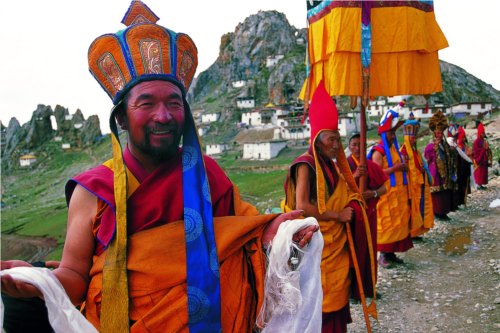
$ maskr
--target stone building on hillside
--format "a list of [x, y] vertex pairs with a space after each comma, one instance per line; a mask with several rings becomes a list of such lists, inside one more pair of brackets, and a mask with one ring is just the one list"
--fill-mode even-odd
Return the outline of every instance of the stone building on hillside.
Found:
[[243, 159], [266, 160], [276, 157], [282, 149], [286, 147], [286, 141], [280, 138], [280, 128], [269, 128], [267, 129], [257, 129], [243, 130], [236, 136], [235, 141], [243, 146]]
[[23, 167], [28, 167], [35, 163], [36, 161], [37, 160], [35, 155], [33, 154], [25, 154], [27, 155], [22, 155], [19, 159], [20, 166]]
[[211, 156], [217, 155], [222, 153], [228, 149], [229, 147], [229, 145], [225, 144], [207, 144], [205, 148], [206, 154], [206, 155]]

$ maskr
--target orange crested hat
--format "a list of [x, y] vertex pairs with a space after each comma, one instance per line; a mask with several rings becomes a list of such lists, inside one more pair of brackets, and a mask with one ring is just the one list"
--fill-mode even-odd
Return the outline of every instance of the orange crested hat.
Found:
[[309, 112], [309, 116], [311, 127], [311, 143], [313, 143], [316, 138], [317, 134], [323, 130], [338, 130], [338, 111], [335, 102], [327, 92], [323, 81], [321, 81], [315, 91], [310, 104]]
[[153, 80], [162, 80], [169, 81], [177, 85], [185, 95], [193, 79], [198, 62], [196, 45], [188, 35], [181, 33], [176, 33], [162, 26], [155, 24], [159, 19], [145, 4], [138, 0], [133, 0], [122, 21], [128, 27], [114, 34], [105, 34], [95, 39], [89, 48], [88, 55], [89, 70], [113, 101], [114, 106], [118, 104], [123, 97], [132, 87], [141, 82]]

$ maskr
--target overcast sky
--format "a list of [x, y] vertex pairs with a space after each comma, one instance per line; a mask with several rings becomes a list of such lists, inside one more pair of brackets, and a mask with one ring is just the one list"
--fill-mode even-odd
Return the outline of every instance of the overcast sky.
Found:
[[[29, 121], [38, 104], [52, 105], [58, 104], [69, 109], [72, 114], [79, 108], [87, 119], [92, 114], [98, 114], [103, 132], [109, 132], [107, 122], [111, 102], [107, 95], [88, 72], [87, 61], [87, 48], [96, 37], [105, 33], [114, 33], [124, 27], [120, 22], [129, 5], [130, 0], [82, 0], [78, 1], [58, 0], [17, 0], [2, 2], [0, 18], [0, 119], [6, 127], [11, 117], [16, 117], [21, 125]], [[188, 33], [197, 45], [199, 54], [198, 74], [207, 68], [217, 59], [221, 35], [234, 31], [237, 25], [247, 17], [261, 10], [276, 10], [284, 13], [291, 24], [298, 28], [306, 27], [306, 7], [305, 0], [155, 0], [143, 0], [160, 18], [158, 23], [174, 31]], [[450, 46], [439, 53], [441, 59], [459, 66], [500, 90], [500, 71], [497, 59], [500, 55], [499, 26], [500, 0], [434, 0], [437, 21], [447, 38]]]

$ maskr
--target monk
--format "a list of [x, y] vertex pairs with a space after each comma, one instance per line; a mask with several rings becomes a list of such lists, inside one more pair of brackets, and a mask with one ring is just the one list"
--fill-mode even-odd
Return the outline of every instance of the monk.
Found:
[[474, 178], [479, 190], [480, 189], [484, 189], [487, 187], [483, 186], [488, 184], [488, 167], [491, 166], [491, 158], [492, 154], [487, 141], [485, 132], [484, 125], [480, 122], [477, 127], [477, 137], [473, 144], [473, 154], [475, 170], [474, 171]]
[[[343, 151], [338, 128], [338, 116], [335, 104], [326, 91], [321, 81], [312, 99], [309, 111], [309, 117], [311, 125], [311, 141], [309, 150], [294, 160], [290, 168], [285, 184], [286, 197], [282, 204], [282, 208], [286, 212], [295, 209], [303, 210], [305, 216], [313, 216], [318, 220], [324, 239], [324, 246], [321, 265], [323, 294], [323, 321], [322, 332], [347, 332], [347, 325], [352, 321], [350, 313], [349, 300], [352, 277], [351, 278], [349, 243], [345, 224], [358, 225], [365, 230], [364, 249], [370, 248], [368, 238], [370, 234], [368, 222], [365, 218], [363, 197], [358, 193]], [[369, 281], [374, 283], [374, 277]], [[376, 290], [372, 284], [373, 293]], [[332, 160], [337, 159], [337, 164]], [[374, 274], [373, 268], [370, 274]]]
[[[362, 175], [366, 175], [366, 189], [362, 194], [366, 204], [366, 211], [370, 227], [373, 253], [377, 253], [377, 216], [376, 207], [380, 197], [385, 194], [387, 190], [385, 184], [388, 179], [388, 177], [379, 166], [369, 159], [366, 160], [366, 166], [359, 165], [360, 157], [360, 133], [354, 133], [349, 140], [349, 148], [351, 155], [346, 157], [354, 178], [359, 188], [359, 182]], [[363, 232], [363, 228], [358, 228], [357, 224], [354, 232], [354, 236], [357, 247], [357, 251], [360, 255], [358, 259], [362, 273], [363, 279], [367, 281], [371, 281], [371, 277], [370, 270], [364, 270], [365, 265], [364, 262], [369, 258], [368, 253], [368, 248], [362, 249], [366, 237]], [[372, 283], [367, 283], [365, 287], [365, 292], [368, 296], [373, 294]], [[359, 291], [356, 283], [353, 293], [355, 299], [359, 300]], [[377, 262], [375, 262], [375, 286], [377, 275]]]
[[410, 215], [411, 221], [411, 236], [414, 240], [419, 238], [434, 226], [434, 217], [432, 205], [432, 200], [430, 190], [430, 184], [432, 181], [427, 165], [421, 154], [417, 148], [417, 138], [420, 127], [420, 122], [414, 118], [411, 112], [410, 117], [403, 125], [404, 143], [401, 149], [401, 154], [408, 166], [408, 186], [411, 203]]
[[[197, 59], [196, 47], [188, 35], [175, 33], [156, 24], [158, 17], [140, 1], [133, 1], [123, 21], [128, 27], [117, 35], [108, 34], [97, 38], [89, 48], [89, 70], [112, 99], [114, 105], [110, 118], [114, 158], [75, 177], [66, 184], [66, 196], [69, 206], [67, 235], [60, 265], [53, 272], [74, 304], [79, 305], [89, 321], [101, 332], [250, 332], [255, 328], [256, 317], [262, 302], [266, 259], [263, 248], [270, 244], [281, 222], [298, 217], [302, 212], [292, 212], [280, 215], [259, 215], [255, 208], [241, 200], [238, 191], [215, 161], [202, 154], [196, 129], [186, 95], [196, 69]], [[42, 293], [32, 285], [15, 280], [6, 274], [2, 279], [2, 292], [14, 297], [39, 297]], [[316, 228], [312, 226], [301, 230], [292, 238], [302, 247], [307, 244]], [[128, 144], [122, 153], [117, 126], [128, 132]], [[15, 266], [19, 263], [4, 263], [2, 267]]]
[[473, 165], [472, 154], [472, 150], [469, 145], [465, 131], [463, 126], [458, 126], [457, 135], [457, 151], [460, 157], [458, 158], [457, 167], [458, 197], [459, 195], [458, 205], [466, 205], [467, 199], [467, 195], [471, 193], [471, 166]]
[[457, 176], [456, 153], [449, 145], [444, 135], [444, 131], [448, 128], [448, 122], [444, 114], [439, 110], [433, 115], [429, 121], [429, 127], [433, 134], [434, 138], [433, 142], [427, 145], [424, 152], [424, 156], [427, 161], [433, 181], [431, 187], [432, 204], [435, 217], [441, 220], [449, 220], [448, 213], [452, 211], [456, 210], [456, 203], [453, 199], [453, 193], [458, 189], [457, 180]]
[[[378, 262], [381, 267], [388, 268], [398, 264], [402, 264], [403, 260], [396, 255], [395, 252], [405, 252], [413, 247], [410, 231], [410, 215], [409, 196], [407, 182], [407, 173], [408, 167], [400, 153], [395, 131], [401, 126], [403, 122], [399, 120], [399, 113], [394, 109], [390, 109], [382, 116], [378, 129], [378, 133], [381, 138], [380, 142], [373, 147], [369, 153], [368, 158], [381, 167], [385, 174], [389, 176], [389, 180], [386, 181], [387, 193], [381, 196], [377, 206], [377, 248], [380, 253]], [[405, 102], [401, 102], [398, 108], [403, 106]]]

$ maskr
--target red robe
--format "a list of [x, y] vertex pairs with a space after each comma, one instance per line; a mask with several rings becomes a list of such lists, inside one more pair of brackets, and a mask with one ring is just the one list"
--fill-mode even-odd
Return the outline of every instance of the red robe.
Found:
[[[136, 181], [140, 184], [134, 192], [129, 196], [128, 205], [129, 222], [128, 233], [132, 234], [170, 222], [183, 219], [183, 197], [175, 189], [182, 189], [182, 171], [181, 154], [177, 155], [174, 159], [165, 163], [149, 174], [132, 155], [127, 148], [124, 152], [124, 160], [129, 170], [129, 181]], [[114, 213], [115, 209], [115, 204], [113, 186], [113, 172], [108, 162], [84, 172], [69, 180], [66, 186], [66, 196], [68, 204], [75, 186], [79, 184], [92, 193], [104, 203], [100, 217], [95, 223], [97, 245], [96, 254], [100, 254], [107, 248], [115, 233], [116, 222]], [[209, 181], [214, 217], [234, 215], [233, 202], [233, 185], [226, 175], [213, 159], [203, 156]], [[160, 199], [167, 204], [160, 204]]]
[[488, 157], [489, 159], [488, 152], [488, 148], [485, 148], [485, 139], [478, 138], [474, 141], [473, 148], [473, 155], [475, 166], [474, 174], [476, 185], [483, 185], [488, 184], [488, 162], [489, 164]]
[[[356, 225], [353, 232], [356, 245], [358, 260], [363, 280], [369, 282], [364, 284], [364, 290], [366, 295], [373, 295], [373, 285], [371, 282], [371, 273], [369, 267], [369, 262], [368, 249], [366, 246], [366, 236], [364, 233], [364, 228], [362, 228], [358, 225]], [[367, 159], [366, 161], [367, 169], [367, 190], [375, 190], [381, 187], [389, 178], [377, 164], [372, 161]], [[373, 251], [375, 254], [377, 250], [377, 222], [376, 207], [380, 197], [368, 199], [366, 202], [367, 206], [366, 211], [368, 218], [370, 227]], [[352, 172], [354, 172], [359, 164], [355, 157], [351, 155], [347, 159]], [[357, 284], [353, 284], [353, 289], [355, 297], [359, 300], [359, 289]], [[377, 261], [375, 261], [375, 279], [377, 276]]]

